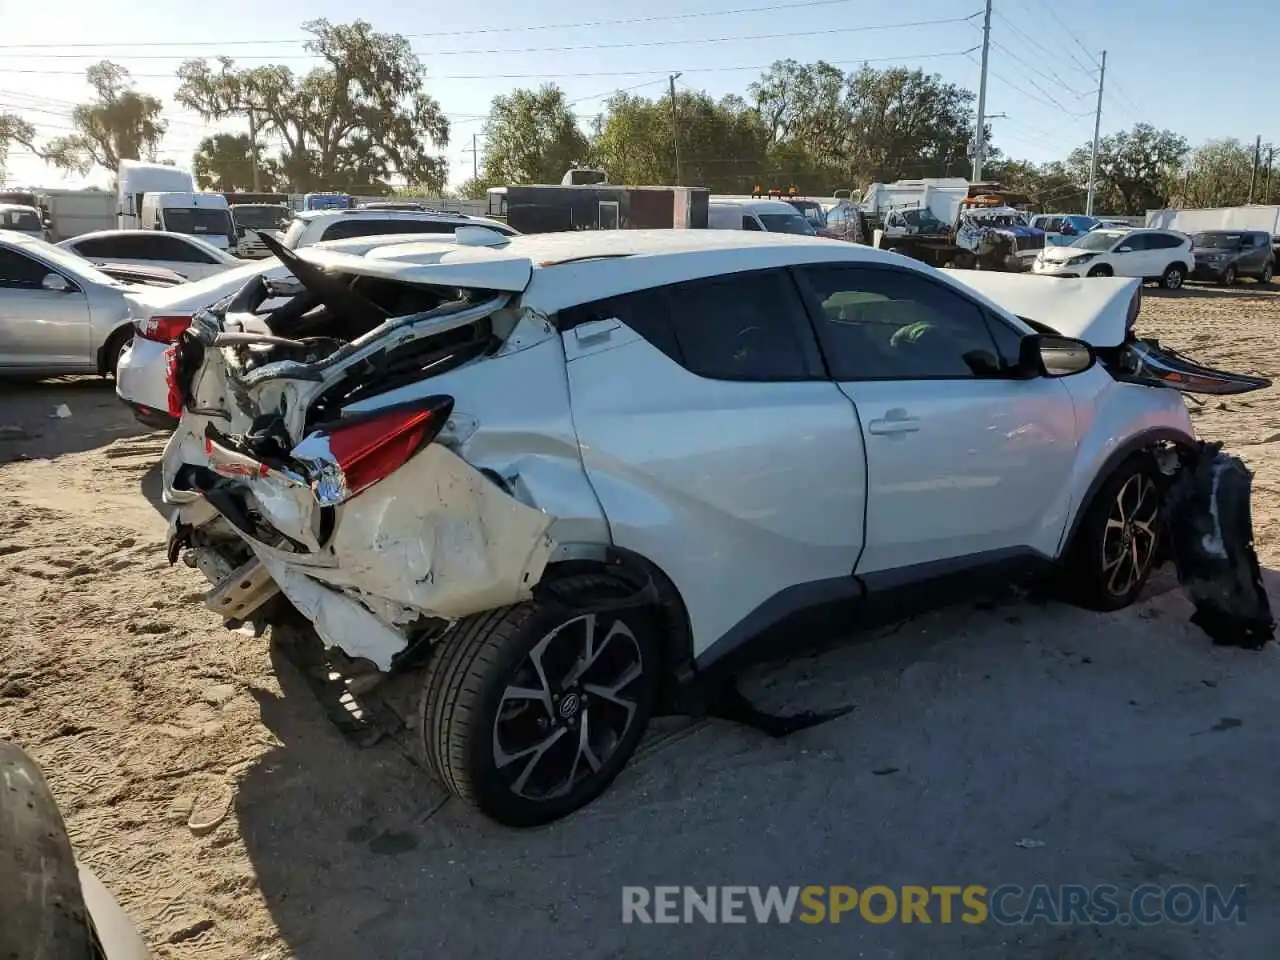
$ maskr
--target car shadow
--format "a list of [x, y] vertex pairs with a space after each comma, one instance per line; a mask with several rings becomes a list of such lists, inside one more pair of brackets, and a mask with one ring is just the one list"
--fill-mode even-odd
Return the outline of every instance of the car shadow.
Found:
[[48, 459], [98, 448], [114, 441], [144, 436], [155, 431], [140, 424], [114, 393], [114, 382], [95, 377], [66, 377], [34, 381], [0, 381], [0, 463], [36, 459]]
[[[291, 956], [306, 960], [343, 956], [558, 957], [569, 951], [601, 958], [860, 955], [1003, 953], [1009, 931], [994, 924], [709, 924], [651, 925], [621, 921], [624, 885], [963, 884], [1113, 882], [1123, 887], [1181, 877], [1230, 884], [1269, 875], [1280, 841], [1267, 804], [1240, 804], [1240, 796], [1266, 795], [1269, 773], [1257, 760], [1280, 746], [1272, 709], [1280, 703], [1280, 657], [1216, 647], [1188, 621], [1190, 603], [1162, 577], [1135, 608], [1099, 615], [1047, 601], [1008, 599], [929, 613], [750, 673], [745, 688], [762, 707], [782, 711], [856, 704], [850, 715], [779, 741], [719, 720], [656, 720], [635, 758], [605, 795], [569, 818], [535, 830], [506, 830], [468, 811], [408, 757], [401, 740], [356, 749], [332, 725], [294, 661], [274, 654], [281, 694], [257, 690], [263, 720], [280, 743], [251, 767], [238, 785], [235, 811], [260, 890]], [[1189, 931], [1174, 925], [1110, 927], [1076, 947], [1093, 958], [1226, 952], [1243, 956], [1280, 936], [1280, 916], [1243, 927], [1222, 924]], [[1018, 930], [1021, 955], [1049, 956], [1069, 947], [1062, 927], [1039, 923]], [[1272, 597], [1280, 596], [1280, 576], [1267, 572]]]

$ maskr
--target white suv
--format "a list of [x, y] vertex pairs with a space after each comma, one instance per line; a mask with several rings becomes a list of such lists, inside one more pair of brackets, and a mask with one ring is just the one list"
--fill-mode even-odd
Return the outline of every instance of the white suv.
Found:
[[460, 225], [474, 225], [483, 226], [505, 235], [517, 235], [517, 231], [500, 222], [456, 213], [422, 210], [358, 209], [304, 211], [295, 214], [280, 240], [287, 249], [299, 249], [319, 242], [376, 235], [405, 234], [453, 234]]
[[1195, 267], [1190, 238], [1184, 234], [1166, 230], [1096, 228], [1067, 245], [1047, 247], [1034, 261], [1033, 273], [1060, 277], [1132, 277], [1147, 281], [1156, 281], [1165, 289], [1179, 289]]
[[359, 257], [307, 248], [284, 259], [307, 293], [271, 311], [257, 282], [196, 319], [177, 344], [172, 384], [184, 413], [163, 457], [165, 499], [173, 505], [169, 549], [215, 581], [206, 603], [232, 621], [271, 616], [267, 602], [281, 591], [364, 691], [417, 684], [416, 706], [405, 713], [426, 757], [452, 792], [505, 824], [535, 824], [564, 815], [601, 793], [633, 753], [651, 715], [691, 691], [715, 699], [734, 670], [771, 640], [792, 648], [822, 626], [843, 630], [895, 607], [964, 595], [980, 575], [1060, 568], [1081, 604], [1111, 610], [1133, 602], [1159, 557], [1162, 486], [1195, 441], [1184, 401], [1166, 382], [1206, 392], [1244, 392], [1270, 382], [1200, 368], [1128, 333], [1139, 284], [1123, 279], [1046, 283], [1027, 276], [942, 270], [842, 241], [764, 232], [691, 230], [580, 232], [513, 237], [459, 229], [456, 242], [383, 246]]

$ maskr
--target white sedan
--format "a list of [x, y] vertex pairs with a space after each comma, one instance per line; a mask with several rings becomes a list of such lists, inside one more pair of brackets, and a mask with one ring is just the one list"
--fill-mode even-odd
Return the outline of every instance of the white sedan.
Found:
[[243, 265], [243, 261], [197, 237], [181, 233], [150, 230], [107, 230], [83, 234], [61, 242], [59, 246], [72, 251], [97, 264], [113, 263], [165, 268], [176, 272], [188, 280], [200, 280]]
[[1059, 277], [1127, 277], [1158, 282], [1164, 289], [1178, 289], [1195, 267], [1190, 238], [1174, 231], [1151, 229], [1093, 229], [1069, 245], [1048, 247], [1037, 256], [1032, 268], [1033, 273]]

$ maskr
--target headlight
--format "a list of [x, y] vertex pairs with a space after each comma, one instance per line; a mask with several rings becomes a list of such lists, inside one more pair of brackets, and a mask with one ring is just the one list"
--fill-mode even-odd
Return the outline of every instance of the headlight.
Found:
[[1090, 253], [1073, 257], [1066, 262], [1066, 266], [1076, 266], [1087, 262], [1095, 257], [1095, 254]]

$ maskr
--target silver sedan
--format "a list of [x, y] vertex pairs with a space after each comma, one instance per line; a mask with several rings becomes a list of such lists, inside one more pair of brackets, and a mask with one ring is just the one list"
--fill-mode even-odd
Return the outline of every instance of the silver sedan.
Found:
[[83, 258], [37, 238], [0, 229], [0, 375], [50, 376], [73, 373], [112, 375], [133, 333], [124, 294], [137, 288], [110, 277]]

